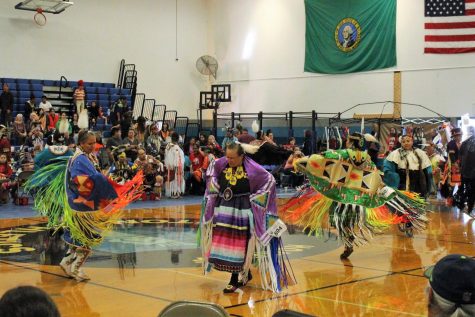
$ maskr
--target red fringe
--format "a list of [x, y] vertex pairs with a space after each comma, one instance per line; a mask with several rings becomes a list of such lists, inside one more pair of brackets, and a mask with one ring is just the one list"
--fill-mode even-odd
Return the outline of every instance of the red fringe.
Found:
[[113, 186], [118, 196], [117, 198], [113, 200], [108, 204], [104, 207], [103, 212], [107, 214], [111, 214], [115, 213], [119, 211], [125, 207], [131, 202], [136, 200], [142, 195], [143, 189], [143, 171], [139, 170], [132, 180], [129, 181], [122, 185], [115, 182], [109, 179], [110, 184]]

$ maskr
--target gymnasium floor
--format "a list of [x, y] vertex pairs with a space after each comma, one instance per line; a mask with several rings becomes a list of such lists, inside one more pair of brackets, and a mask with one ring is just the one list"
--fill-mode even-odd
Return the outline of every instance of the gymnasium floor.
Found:
[[58, 305], [63, 317], [88, 316], [156, 316], [167, 305], [176, 300], [192, 300], [216, 302], [225, 307], [231, 316], [271, 316], [274, 312], [286, 308], [318, 316], [426, 316], [425, 292], [428, 281], [422, 276], [424, 268], [447, 254], [458, 253], [475, 256], [473, 218], [440, 205], [431, 205], [430, 223], [426, 231], [409, 240], [394, 227], [386, 233], [375, 237], [370, 245], [357, 248], [348, 261], [340, 261], [339, 256], [342, 250], [333, 236], [317, 239], [297, 232], [285, 235], [284, 240], [298, 283], [279, 294], [261, 290], [256, 271], [252, 282], [238, 293], [224, 295], [222, 291], [229, 278], [229, 274], [214, 271], [207, 276], [203, 275], [200, 266], [200, 252], [196, 245], [196, 232], [200, 210], [199, 198], [187, 198], [183, 200], [165, 200], [158, 203], [144, 202], [133, 203], [125, 212], [125, 218], [87, 262], [85, 270], [93, 279], [86, 283], [78, 283], [65, 277], [58, 264], [64, 253], [64, 246], [58, 237], [50, 238], [43, 219], [36, 217], [29, 207], [0, 206], [0, 295], [10, 288], [20, 285], [33, 285], [45, 289]]

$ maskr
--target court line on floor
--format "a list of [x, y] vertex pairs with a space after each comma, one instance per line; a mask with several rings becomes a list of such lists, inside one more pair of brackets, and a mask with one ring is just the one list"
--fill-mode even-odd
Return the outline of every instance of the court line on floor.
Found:
[[[112, 286], [102, 284], [95, 282], [90, 281], [86, 282], [82, 282], [87, 284], [110, 289], [134, 295], [136, 295], [150, 298], [163, 301], [169, 303], [175, 302], [173, 301], [175, 300], [170, 300], [160, 297], [141, 293], [134, 291], [119, 288]], [[39, 272], [45, 274], [51, 275], [62, 278], [69, 281], [73, 280], [67, 277], [67, 276], [51, 272], [33, 268], [32, 267], [24, 266], [2, 260], [0, 260], [0, 263], [28, 270]]]
[[391, 309], [383, 308], [379, 308], [361, 304], [345, 301], [340, 300], [336, 300], [324, 297], [317, 296], [305, 294], [304, 296], [319, 300], [324, 300], [334, 302], [341, 304], [345, 304], [355, 306], [367, 308], [374, 310], [387, 312], [396, 313], [402, 315], [407, 315], [412, 316], [423, 317], [427, 315], [416, 314], [408, 312], [399, 311]]
[[[421, 266], [420, 268], [416, 268], [400, 271], [395, 272], [391, 272], [387, 274], [364, 278], [348, 281], [342, 283], [338, 283], [324, 286], [302, 291], [297, 292], [293, 293], [282, 294], [282, 296], [275, 296], [270, 298], [257, 300], [253, 303], [258, 303], [283, 298], [310, 293], [311, 292], [327, 289], [344, 285], [347, 285], [365, 281], [376, 279], [380, 278], [412, 271], [420, 269], [424, 269]], [[230, 308], [239, 307], [249, 304], [247, 303], [240, 303], [242, 304], [237, 304], [225, 307], [226, 309]]]

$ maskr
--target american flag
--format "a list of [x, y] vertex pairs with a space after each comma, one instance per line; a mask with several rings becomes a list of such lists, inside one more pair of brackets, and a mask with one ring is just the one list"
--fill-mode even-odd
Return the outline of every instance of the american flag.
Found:
[[425, 53], [449, 54], [475, 52], [475, 0], [425, 0]]

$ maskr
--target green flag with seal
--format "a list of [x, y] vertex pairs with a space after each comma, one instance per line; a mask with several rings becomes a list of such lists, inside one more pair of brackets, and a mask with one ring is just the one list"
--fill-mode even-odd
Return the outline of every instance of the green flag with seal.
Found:
[[306, 26], [305, 72], [326, 73], [332, 74], [360, 72], [391, 67], [396, 65], [396, 0], [305, 0]]

